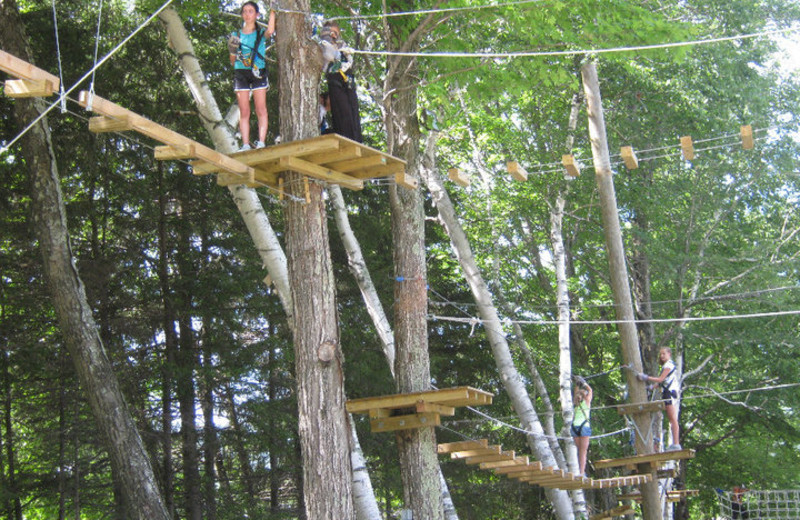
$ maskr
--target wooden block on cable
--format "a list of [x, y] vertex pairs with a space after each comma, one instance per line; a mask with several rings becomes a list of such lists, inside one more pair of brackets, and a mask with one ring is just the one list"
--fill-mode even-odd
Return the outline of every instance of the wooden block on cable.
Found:
[[740, 129], [740, 134], [742, 142], [743, 149], [749, 150], [754, 148], [754, 144], [753, 131], [751, 125], [743, 125]]
[[656, 466], [661, 463], [673, 460], [681, 460], [694, 458], [695, 454], [694, 450], [687, 449], [683, 450], [669, 451], [650, 454], [638, 455], [615, 459], [606, 459], [593, 462], [594, 469], [599, 469], [617, 467], [635, 467], [640, 464], [650, 464]]
[[632, 147], [630, 146], [622, 146], [621, 149], [621, 156], [626, 167], [626, 168], [630, 170], [637, 169], [639, 165], [638, 163], [638, 159]]
[[623, 505], [589, 516], [590, 520], [608, 520], [619, 517], [629, 515], [635, 514], [635, 510], [632, 506], [628, 505]]
[[664, 401], [651, 401], [653, 402], [638, 403], [634, 403], [618, 406], [617, 409], [619, 415], [631, 415], [639, 413], [663, 411], [665, 407]]
[[4, 90], [5, 95], [12, 98], [48, 97], [54, 94], [55, 91], [54, 86], [51, 82], [45, 79], [35, 79], [33, 80], [21, 79], [15, 80], [6, 80]]
[[468, 187], [470, 184], [470, 179], [457, 168], [452, 168], [448, 170], [448, 177], [450, 180], [463, 187]]
[[507, 170], [510, 175], [516, 180], [521, 182], [526, 181], [528, 177], [528, 173], [517, 161], [511, 161], [507, 163]]
[[580, 174], [580, 167], [579, 163], [575, 160], [574, 156], [570, 154], [562, 155], [562, 163], [565, 169], [568, 176], [574, 178], [578, 177]]
[[128, 117], [124, 116], [116, 117], [97, 116], [89, 118], [89, 131], [93, 133], [98, 133], [119, 132], [132, 130], [133, 127]]
[[680, 140], [681, 147], [684, 159], [691, 162], [695, 157], [695, 153], [691, 136], [682, 136]]
[[400, 186], [412, 190], [417, 189], [418, 185], [418, 179], [414, 177], [409, 175], [404, 171], [395, 173], [395, 183]]

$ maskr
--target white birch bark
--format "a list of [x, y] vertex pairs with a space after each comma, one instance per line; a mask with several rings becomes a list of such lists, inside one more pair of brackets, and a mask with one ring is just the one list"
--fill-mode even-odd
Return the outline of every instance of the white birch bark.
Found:
[[357, 520], [376, 520], [382, 518], [374, 493], [366, 463], [360, 443], [358, 439], [356, 428], [351, 414], [349, 419], [351, 436], [351, 461], [353, 476], [353, 500]]
[[[170, 46], [178, 56], [180, 66], [198, 109], [201, 120], [216, 148], [224, 153], [229, 153], [235, 150], [233, 129], [223, 117], [211, 91], [208, 87], [200, 64], [194, 52], [194, 48], [177, 11], [171, 5], [159, 15], [165, 29]], [[292, 300], [285, 253], [269, 221], [256, 191], [243, 185], [231, 185], [229, 189], [265, 267], [274, 283], [279, 297], [291, 325], [292, 320]]]
[[[533, 433], [528, 435], [528, 443], [535, 456], [546, 466], [556, 466], [557, 462], [546, 438], [544, 430], [528, 394], [521, 376], [514, 364], [506, 337], [501, 328], [499, 315], [492, 301], [492, 297], [476, 263], [466, 236], [456, 216], [452, 203], [438, 175], [427, 168], [421, 168], [422, 177], [431, 194], [454, 251], [475, 299], [502, 381], [523, 428]], [[574, 518], [571, 501], [566, 491], [554, 489], [547, 489], [546, 494], [553, 506], [556, 516], [560, 520], [570, 520]], [[428, 144], [429, 149], [433, 146], [432, 140]]]
[[330, 204], [332, 208], [338, 232], [347, 253], [348, 261], [348, 266], [356, 281], [360, 290], [368, 312], [374, 324], [393, 377], [394, 375], [395, 348], [392, 328], [382, 306], [365, 261], [360, 246], [350, 225], [349, 219], [341, 189], [338, 185], [333, 185], [328, 188]]

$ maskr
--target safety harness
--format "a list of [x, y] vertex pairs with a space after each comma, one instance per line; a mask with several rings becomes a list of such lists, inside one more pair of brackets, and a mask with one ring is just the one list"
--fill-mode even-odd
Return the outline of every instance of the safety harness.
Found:
[[258, 73], [259, 69], [256, 65], [256, 57], [261, 59], [266, 63], [265, 57], [257, 52], [265, 33], [265, 30], [257, 28], [256, 33], [256, 38], [251, 54], [250, 52], [246, 58], [242, 49], [242, 33], [240, 29], [238, 32], [240, 42], [239, 47], [239, 60], [247, 67], [251, 68], [256, 76], [259, 77]]

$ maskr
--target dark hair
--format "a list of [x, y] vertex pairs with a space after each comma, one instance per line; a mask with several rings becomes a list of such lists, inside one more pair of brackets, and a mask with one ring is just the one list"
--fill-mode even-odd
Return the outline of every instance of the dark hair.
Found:
[[240, 10], [240, 14], [247, 5], [252, 5], [255, 10], [257, 14], [261, 11], [258, 5], [255, 1], [246, 1], [242, 6]]
[[328, 20], [324, 22], [323, 27], [334, 27], [338, 29], [340, 29], [340, 27], [338, 21], [334, 20]]

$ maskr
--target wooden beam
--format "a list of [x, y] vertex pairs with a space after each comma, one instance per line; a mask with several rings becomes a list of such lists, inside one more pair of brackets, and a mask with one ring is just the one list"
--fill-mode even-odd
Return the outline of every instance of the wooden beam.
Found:
[[470, 181], [468, 177], [462, 173], [459, 169], [455, 168], [448, 169], [448, 176], [450, 180], [463, 187], [467, 187], [470, 185]]
[[499, 445], [491, 445], [484, 448], [469, 449], [461, 451], [455, 452], [450, 452], [451, 459], [467, 459], [473, 457], [486, 455], [493, 454], [498, 454], [502, 452], [502, 447]]
[[754, 144], [753, 131], [751, 125], [742, 125], [740, 129], [740, 133], [743, 149], [749, 150], [754, 148]]
[[154, 150], [154, 158], [157, 160], [170, 160], [187, 159], [195, 157], [194, 149], [194, 145], [186, 145], [176, 146], [165, 145], [161, 146], [156, 146]]
[[580, 165], [575, 159], [573, 155], [569, 154], [564, 154], [566, 155], [562, 155], [562, 163], [565, 168], [567, 175], [573, 178], [580, 176]]
[[417, 189], [418, 185], [418, 179], [409, 175], [404, 171], [395, 173], [395, 183], [398, 185], [407, 189], [413, 190]]
[[498, 474], [505, 474], [511, 476], [518, 473], [531, 472], [537, 472], [542, 470], [542, 465], [541, 461], [530, 462], [526, 465], [503, 467], [494, 469], [494, 472]]
[[347, 172], [353, 177], [363, 179], [367, 179], [390, 176], [405, 172], [406, 167], [405, 163], [395, 162], [388, 162], [387, 164], [369, 167], [364, 168]]
[[630, 146], [622, 146], [621, 149], [621, 155], [624, 163], [627, 169], [632, 170], [638, 168], [638, 159], [632, 147]]
[[693, 142], [691, 136], [682, 136], [680, 140], [683, 156], [685, 160], [690, 161], [695, 158], [695, 152], [693, 146]]
[[128, 117], [113, 118], [104, 116], [96, 116], [89, 119], [89, 131], [93, 133], [119, 132], [132, 130], [133, 128]]
[[29, 80], [25, 79], [17, 79], [15, 80], [6, 80], [4, 90], [5, 95], [12, 98], [48, 97], [52, 95], [55, 91], [53, 84], [49, 81], [44, 79]]
[[632, 415], [636, 413], [663, 411], [665, 407], [664, 401], [651, 401], [653, 402], [639, 403], [634, 403], [618, 406], [617, 411], [619, 415]]
[[20, 79], [32, 81], [43, 80], [47, 82], [52, 86], [53, 92], [58, 91], [60, 87], [60, 82], [59, 78], [35, 66], [4, 51], [0, 50], [0, 70], [12, 76]]
[[437, 413], [425, 413], [421, 414], [415, 414], [370, 420], [372, 432], [383, 432], [414, 429], [420, 428], [437, 426], [441, 424], [440, 417]]
[[694, 450], [687, 449], [681, 450], [661, 452], [657, 453], [633, 456], [615, 459], [606, 459], [593, 462], [594, 469], [599, 469], [615, 467], [620, 467], [645, 463], [658, 463], [673, 460], [678, 460], [694, 458], [695, 454]]
[[386, 165], [387, 161], [386, 157], [379, 155], [372, 155], [370, 156], [350, 159], [332, 162], [325, 162], [325, 166], [337, 171], [348, 173], [355, 171], [368, 169]]
[[514, 161], [508, 161], [507, 164], [507, 170], [515, 180], [520, 181], [526, 181], [528, 177], [528, 173], [518, 162]]
[[279, 159], [279, 163], [287, 169], [294, 171], [331, 183], [339, 184], [341, 186], [353, 190], [358, 190], [363, 189], [363, 181], [358, 180], [344, 174], [299, 158], [290, 156], [284, 156]]
[[439, 444], [437, 446], [437, 454], [443, 454], [451, 453], [469, 449], [488, 448], [488, 439], [482, 439], [477, 441], [473, 440]]
[[[197, 157], [215, 165], [225, 171], [239, 176], [242, 184], [254, 182], [254, 169], [251, 167], [192, 140], [135, 113], [121, 107], [96, 95], [92, 95], [92, 110], [97, 113], [115, 119], [127, 118], [134, 130], [165, 144], [176, 147], [194, 145]], [[79, 104], [84, 107], [88, 106], [90, 93], [86, 91], [82, 91], [79, 96]]]
[[455, 415], [455, 407], [442, 405], [423, 401], [418, 401], [415, 406], [416, 412], [418, 413], [429, 412], [433, 412], [441, 414], [439, 415], [451, 416]]

